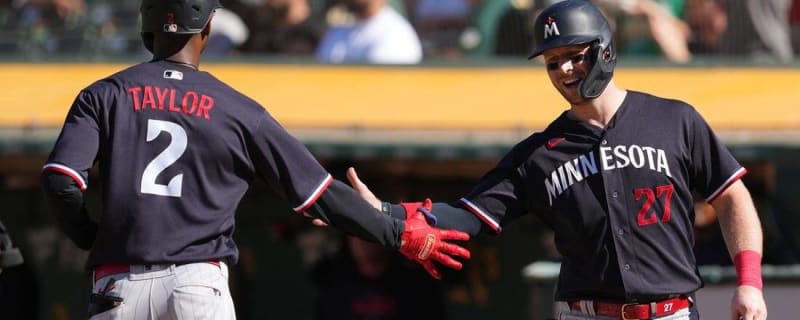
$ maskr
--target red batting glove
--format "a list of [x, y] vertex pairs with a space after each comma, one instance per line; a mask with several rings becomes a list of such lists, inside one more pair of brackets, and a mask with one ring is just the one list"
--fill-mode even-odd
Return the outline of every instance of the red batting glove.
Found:
[[431, 199], [425, 199], [424, 203], [401, 203], [406, 211], [405, 229], [401, 235], [401, 241], [400, 252], [408, 258], [421, 264], [430, 275], [437, 279], [441, 279], [441, 274], [431, 260], [458, 271], [462, 268], [462, 263], [454, 259], [453, 256], [470, 259], [470, 252], [461, 246], [448, 242], [448, 240], [463, 241], [469, 240], [469, 234], [455, 230], [442, 230], [428, 225], [423, 214], [417, 210], [421, 207], [430, 211], [432, 207]]

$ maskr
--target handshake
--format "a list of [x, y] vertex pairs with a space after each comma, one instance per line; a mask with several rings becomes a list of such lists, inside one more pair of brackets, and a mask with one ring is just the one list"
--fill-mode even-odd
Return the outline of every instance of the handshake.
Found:
[[[400, 242], [399, 251], [407, 258], [421, 264], [430, 275], [437, 279], [441, 279], [441, 274], [434, 262], [459, 271], [463, 266], [456, 258], [470, 259], [470, 252], [461, 246], [452, 242], [459, 241], [466, 241], [470, 239], [470, 234], [457, 230], [443, 230], [430, 225], [428, 220], [435, 221], [435, 217], [431, 213], [433, 205], [429, 198], [423, 202], [411, 203], [401, 203], [405, 211], [404, 228], [400, 236]], [[348, 180], [355, 191], [376, 209], [381, 210], [382, 203], [358, 177], [354, 169], [350, 167], [347, 172]], [[312, 222], [315, 226], [327, 226], [327, 223], [316, 217]], [[306, 216], [314, 218], [307, 214]]]
[[[401, 243], [399, 251], [409, 259], [421, 264], [430, 275], [437, 279], [441, 279], [441, 274], [434, 262], [456, 270], [462, 269], [462, 263], [453, 258], [457, 257], [465, 259], [470, 259], [470, 252], [452, 241], [467, 241], [471, 237], [467, 233], [456, 230], [442, 230], [430, 225], [425, 217], [432, 217], [432, 203], [430, 199], [426, 199], [420, 203], [401, 203], [406, 212], [405, 227], [401, 235]], [[380, 211], [382, 203], [358, 177], [354, 169], [350, 167], [347, 172], [347, 176], [351, 185], [360, 196]]]
[[441, 279], [441, 274], [432, 261], [435, 261], [447, 267], [457, 270], [462, 269], [462, 263], [454, 259], [453, 256], [470, 259], [470, 252], [462, 247], [448, 241], [469, 241], [469, 234], [455, 230], [442, 230], [429, 225], [422, 213], [430, 213], [433, 204], [429, 198], [422, 203], [402, 203], [406, 213], [405, 228], [401, 236], [401, 245], [399, 251], [408, 258], [422, 265], [429, 274], [437, 279]]

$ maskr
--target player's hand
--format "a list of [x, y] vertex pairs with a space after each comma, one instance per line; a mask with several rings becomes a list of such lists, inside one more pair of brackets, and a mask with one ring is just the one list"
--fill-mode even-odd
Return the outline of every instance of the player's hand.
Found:
[[302, 212], [305, 217], [310, 218], [312, 219], [312, 223], [314, 226], [321, 227], [326, 227], [329, 225], [321, 219], [313, 217], [313, 216], [306, 212]]
[[374, 207], [379, 210], [381, 209], [381, 200], [376, 197], [372, 192], [359, 178], [354, 168], [350, 166], [347, 170], [347, 177], [350, 183], [353, 188], [360, 196]]
[[732, 300], [731, 309], [731, 320], [763, 320], [767, 319], [767, 310], [762, 291], [754, 287], [746, 285], [742, 285], [737, 287]]
[[[352, 167], [347, 168], [347, 178], [350, 182], [350, 184], [357, 193], [376, 209], [381, 210], [381, 200], [376, 197], [372, 192], [367, 185], [363, 183], [356, 173], [356, 169]], [[313, 219], [310, 223], [318, 227], [326, 227], [329, 225], [320, 219]], [[314, 218], [306, 213], [305, 216], [309, 218]]]
[[[405, 204], [406, 212], [405, 228], [401, 236], [400, 252], [408, 258], [421, 264], [430, 275], [437, 279], [441, 279], [441, 273], [434, 264], [434, 261], [447, 267], [457, 270], [462, 269], [462, 263], [452, 257], [458, 257], [466, 259], [470, 259], [470, 252], [461, 246], [452, 243], [449, 241], [469, 241], [469, 234], [455, 230], [446, 230], [438, 229], [429, 225], [422, 213], [415, 209], [410, 209], [409, 204]], [[426, 199], [420, 206], [431, 211], [432, 205], [431, 199]]]
[[[350, 167], [347, 171], [347, 177], [350, 183], [353, 188], [360, 196], [374, 207], [379, 210], [381, 209], [381, 200], [376, 197], [371, 191], [359, 178], [354, 168]], [[329, 225], [322, 220], [317, 218], [313, 218], [311, 215], [305, 214], [306, 217], [312, 218], [312, 224], [316, 226], [323, 227]]]

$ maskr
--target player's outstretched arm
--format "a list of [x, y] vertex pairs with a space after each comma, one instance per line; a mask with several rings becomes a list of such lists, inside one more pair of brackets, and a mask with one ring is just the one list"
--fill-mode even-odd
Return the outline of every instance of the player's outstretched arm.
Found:
[[[482, 229], [483, 224], [476, 216], [459, 206], [452, 205], [445, 203], [434, 203], [431, 210], [424, 211], [427, 221], [438, 228], [459, 230], [467, 233], [473, 236], [479, 234]], [[402, 209], [400, 205], [393, 205], [382, 201], [374, 195], [367, 185], [362, 182], [358, 176], [354, 168], [350, 167], [347, 171], [347, 177], [352, 187], [360, 196], [374, 207], [382, 212], [395, 218], [403, 220], [407, 219], [406, 210]]]
[[761, 262], [763, 239], [759, 218], [749, 193], [740, 179], [726, 189], [712, 204], [718, 215], [719, 221], [728, 250], [734, 262], [738, 279], [738, 285], [732, 300], [731, 309], [731, 320], [762, 320], [767, 318], [767, 311], [762, 291]]
[[397, 249], [408, 258], [419, 263], [434, 277], [438, 279], [442, 276], [435, 267], [434, 262], [453, 269], [460, 270], [463, 266], [456, 258], [469, 259], [470, 252], [454, 242], [469, 240], [469, 235], [463, 232], [455, 230], [443, 230], [428, 225], [415, 206], [406, 219], [397, 219], [381, 213], [364, 200], [351, 188], [342, 182], [335, 179], [311, 208], [308, 213], [314, 217], [351, 235], [389, 247]]

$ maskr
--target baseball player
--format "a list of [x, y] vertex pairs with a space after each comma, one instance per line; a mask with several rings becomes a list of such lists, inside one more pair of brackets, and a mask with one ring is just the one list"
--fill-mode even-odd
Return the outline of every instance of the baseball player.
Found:
[[[81, 248], [90, 250], [87, 267], [93, 271], [93, 288], [88, 313], [95, 319], [235, 319], [235, 313], [229, 290], [227, 265], [237, 262], [238, 250], [232, 238], [236, 207], [253, 179], [261, 178], [297, 212], [326, 221], [349, 234], [396, 249], [421, 264], [435, 277], [441, 277], [434, 261], [458, 270], [462, 264], [453, 258], [469, 258], [469, 251], [451, 242], [467, 240], [469, 235], [458, 231], [439, 230], [429, 226], [421, 214], [411, 214], [408, 219], [397, 220], [380, 213], [345, 184], [332, 178], [303, 145], [283, 129], [260, 105], [209, 74], [198, 69], [201, 53], [208, 42], [213, 12], [220, 7], [218, 0], [143, 0], [141, 6], [142, 40], [154, 59], [131, 67], [91, 84], [77, 95], [42, 173], [42, 183], [55, 206], [62, 230]], [[96, 162], [99, 167], [99, 180], [102, 190], [102, 211], [98, 223], [91, 219], [85, 208], [83, 194], [88, 185], [89, 171]]]
[[[759, 220], [748, 191], [740, 179], [747, 171], [734, 158], [695, 109], [686, 103], [617, 87], [612, 79], [616, 58], [613, 35], [606, 20], [594, 5], [582, 0], [567, 0], [547, 7], [535, 20], [536, 47], [530, 58], [542, 56], [552, 85], [571, 106], [545, 129], [521, 141], [456, 204], [435, 203], [431, 211], [438, 227], [458, 229], [476, 235], [480, 232], [499, 233], [504, 225], [526, 213], [533, 213], [554, 230], [556, 245], [563, 259], [555, 293], [557, 319], [699, 319], [699, 313], [693, 300], [693, 293], [703, 286], [693, 254], [693, 190], [702, 195], [717, 211], [726, 242], [737, 272], [738, 282], [731, 305], [731, 319], [766, 320], [767, 312], [762, 294], [761, 263], [762, 237]], [[348, 175], [352, 183], [367, 200], [390, 215], [402, 217], [407, 210], [380, 202], [350, 169]]]

